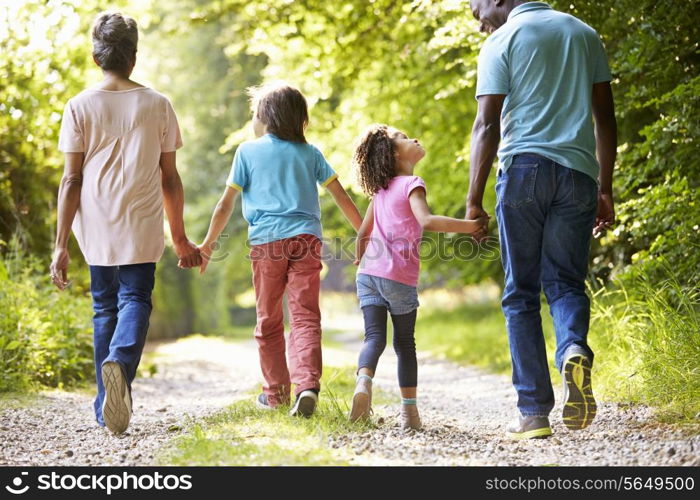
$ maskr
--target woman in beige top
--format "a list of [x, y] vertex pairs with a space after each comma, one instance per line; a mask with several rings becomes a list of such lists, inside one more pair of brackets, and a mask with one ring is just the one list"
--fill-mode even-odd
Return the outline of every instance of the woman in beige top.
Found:
[[131, 387], [141, 355], [148, 328], [156, 262], [160, 259], [164, 249], [163, 208], [167, 212], [171, 233], [180, 267], [198, 266], [202, 261], [197, 247], [186, 237], [183, 220], [184, 192], [176, 167], [176, 150], [183, 145], [176, 117], [168, 98], [129, 79], [135, 65], [138, 34], [135, 20], [117, 13], [103, 13], [96, 19], [93, 29], [93, 60], [105, 73], [102, 82], [70, 99], [65, 108], [58, 147], [65, 154], [65, 170], [58, 194], [58, 228], [51, 270], [52, 280], [60, 290], [66, 288], [69, 257], [67, 247], [71, 227], [90, 269], [94, 314], [94, 355], [98, 390], [94, 405], [97, 422], [116, 433], [124, 432], [131, 415]]

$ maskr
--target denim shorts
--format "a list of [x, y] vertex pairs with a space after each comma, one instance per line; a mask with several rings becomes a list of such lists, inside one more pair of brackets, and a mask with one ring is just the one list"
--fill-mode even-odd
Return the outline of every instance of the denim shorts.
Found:
[[398, 315], [408, 314], [419, 307], [419, 304], [416, 287], [408, 285], [389, 279], [361, 273], [358, 273], [356, 281], [357, 289], [357, 293], [361, 308], [372, 305], [386, 307], [391, 314]]

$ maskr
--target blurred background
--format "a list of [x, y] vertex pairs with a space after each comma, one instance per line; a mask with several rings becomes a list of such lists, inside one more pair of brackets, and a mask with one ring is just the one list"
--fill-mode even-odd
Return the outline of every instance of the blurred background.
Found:
[[[92, 0], [0, 0], [0, 392], [49, 386], [68, 387], [92, 381], [91, 318], [88, 272], [77, 245], [72, 241], [69, 291], [60, 293], [51, 287], [47, 272], [55, 233], [57, 189], [63, 166], [57, 143], [62, 110], [69, 98], [103, 78], [91, 57], [90, 27], [98, 11], [119, 10], [138, 20], [140, 37], [134, 80], [169, 96], [180, 121], [185, 146], [178, 152], [178, 165], [185, 188], [187, 233], [194, 242], [203, 240], [214, 205], [223, 190], [236, 146], [253, 135], [245, 88], [270, 79], [284, 79], [301, 88], [310, 103], [309, 140], [321, 149], [364, 214], [368, 199], [359, 191], [350, 163], [354, 138], [371, 122], [386, 122], [421, 140], [429, 153], [415, 171], [425, 179], [433, 212], [462, 218], [468, 185], [469, 138], [476, 108], [474, 93], [477, 57], [483, 38], [465, 0], [343, 0], [333, 1], [177, 0], [100, 2]], [[593, 242], [589, 282], [592, 301], [591, 343], [597, 354], [597, 382], [608, 397], [656, 405], [669, 420], [700, 419], [700, 337], [698, 271], [700, 260], [700, 156], [697, 149], [700, 128], [699, 29], [697, 3], [666, 0], [551, 0], [550, 5], [583, 19], [600, 33], [611, 64], [619, 130], [619, 155], [614, 179], [618, 222], [613, 231]], [[492, 244], [478, 250], [467, 237], [427, 235], [421, 278], [421, 311], [417, 334], [418, 349], [499, 372], [511, 370], [507, 340], [498, 302], [502, 278], [494, 219]], [[194, 333], [251, 339], [255, 316], [245, 225], [238, 203], [215, 261], [204, 276], [178, 269], [170, 246], [158, 266], [150, 340], [176, 338]], [[326, 193], [321, 194], [327, 260], [324, 266], [323, 312], [326, 317], [359, 317], [354, 296], [354, 267], [347, 251], [354, 233]], [[487, 190], [485, 209], [494, 214], [493, 175]], [[546, 329], [551, 354], [554, 335]], [[351, 331], [361, 336], [360, 322]], [[550, 323], [543, 303], [543, 320]]]

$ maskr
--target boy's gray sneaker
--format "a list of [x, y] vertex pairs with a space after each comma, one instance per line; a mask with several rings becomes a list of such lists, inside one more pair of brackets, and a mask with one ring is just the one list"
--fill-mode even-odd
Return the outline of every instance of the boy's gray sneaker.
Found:
[[256, 407], [263, 410], [270, 411], [274, 410], [274, 407], [271, 406], [268, 401], [267, 396], [265, 393], [260, 393], [256, 399]]
[[596, 416], [597, 406], [592, 392], [591, 377], [591, 362], [587, 355], [578, 352], [570, 352], [565, 357], [562, 367], [562, 376], [564, 385], [563, 410], [562, 416], [564, 425], [570, 430], [579, 430], [588, 427]]
[[519, 416], [518, 421], [508, 427], [506, 433], [508, 438], [515, 439], [545, 438], [552, 435], [552, 433], [548, 417], [544, 416]]
[[120, 364], [116, 362], [104, 362], [101, 367], [102, 378], [105, 389], [105, 395], [102, 408], [103, 419], [106, 426], [110, 431], [116, 434], [121, 434], [126, 430], [129, 424], [132, 411], [132, 404], [131, 397], [127, 382], [122, 368]]
[[314, 413], [318, 400], [318, 396], [316, 392], [312, 390], [305, 390], [298, 394], [295, 402], [289, 413], [292, 416], [300, 416], [308, 418]]

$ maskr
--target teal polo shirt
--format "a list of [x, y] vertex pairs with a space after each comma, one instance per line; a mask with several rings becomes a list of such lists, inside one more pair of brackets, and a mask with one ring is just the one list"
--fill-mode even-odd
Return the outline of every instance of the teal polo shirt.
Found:
[[592, 115], [592, 87], [595, 83], [611, 81], [611, 75], [603, 45], [596, 31], [573, 16], [554, 10], [545, 2], [528, 2], [512, 9], [506, 22], [486, 40], [479, 55], [476, 92], [476, 96], [500, 94], [506, 96], [501, 116], [501, 141], [498, 153], [500, 167], [506, 170], [510, 166], [513, 156], [520, 153], [537, 153], [562, 165], [582, 172], [597, 180], [599, 168], [595, 153], [596, 147]]
[[242, 207], [243, 215], [249, 225], [248, 231], [249, 243], [253, 245], [262, 244], [303, 234], [312, 234], [322, 239], [321, 215], [317, 185], [327, 186], [338, 177], [320, 151], [313, 145], [282, 140], [272, 134], [266, 134], [255, 140], [245, 142], [238, 146], [227, 182], [228, 186], [242, 192]]

